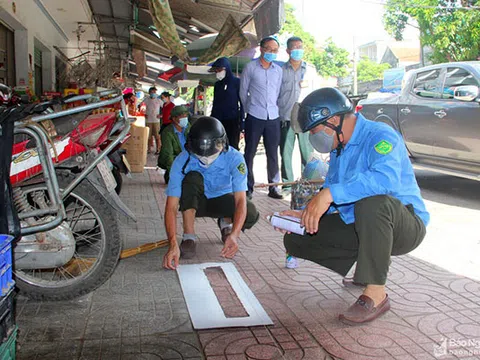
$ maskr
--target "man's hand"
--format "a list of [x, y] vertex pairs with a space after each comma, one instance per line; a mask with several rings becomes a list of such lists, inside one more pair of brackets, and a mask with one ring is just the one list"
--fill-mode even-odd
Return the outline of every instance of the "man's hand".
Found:
[[301, 224], [305, 226], [306, 232], [312, 234], [316, 233], [318, 231], [318, 227], [321, 216], [329, 209], [330, 205], [333, 201], [332, 196], [329, 189], [326, 188], [312, 198], [308, 203], [303, 213], [302, 218]]
[[229, 234], [225, 241], [224, 247], [223, 248], [221, 252], [221, 256], [225, 257], [230, 259], [234, 257], [238, 250], [239, 249], [237, 240], [239, 236], [237, 236], [232, 233], [230, 234]]
[[176, 243], [174, 246], [170, 246], [169, 250], [168, 251], [165, 255], [163, 261], [163, 267], [167, 269], [176, 270], [179, 264], [180, 252], [179, 246]]
[[157, 119], [161, 119], [162, 117], [161, 113], [160, 115], [159, 113], [156, 117]]

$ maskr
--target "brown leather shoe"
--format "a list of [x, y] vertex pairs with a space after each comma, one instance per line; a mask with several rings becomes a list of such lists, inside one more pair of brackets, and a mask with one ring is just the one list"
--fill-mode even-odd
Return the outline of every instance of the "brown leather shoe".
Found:
[[366, 284], [355, 282], [353, 278], [349, 278], [345, 277], [346, 278], [343, 278], [342, 282], [345, 287], [366, 287]]
[[376, 308], [374, 305], [374, 301], [369, 297], [365, 295], [361, 295], [353, 305], [349, 307], [345, 313], [339, 315], [339, 319], [349, 324], [359, 324], [369, 322], [375, 319], [390, 309], [390, 302], [387, 294], [385, 298]]
[[196, 252], [196, 241], [189, 239], [185, 240], [182, 240], [180, 247], [181, 257], [185, 259], [190, 259], [194, 257]]

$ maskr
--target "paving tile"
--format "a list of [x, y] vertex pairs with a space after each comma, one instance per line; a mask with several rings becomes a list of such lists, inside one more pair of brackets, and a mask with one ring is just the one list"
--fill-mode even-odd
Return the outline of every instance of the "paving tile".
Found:
[[[273, 230], [264, 217], [272, 209], [289, 208], [288, 200], [274, 200], [267, 197], [265, 191], [256, 191], [253, 200], [261, 214], [261, 220], [254, 228], [242, 234], [239, 241], [240, 251], [232, 261], [219, 257], [222, 246], [215, 219], [196, 219], [196, 230], [199, 237], [198, 252], [195, 258], [182, 263], [216, 262], [233, 262], [243, 278], [274, 322], [272, 326], [217, 329], [194, 331], [176, 272], [161, 269], [161, 262], [167, 248], [162, 248], [121, 261], [110, 279], [93, 293], [72, 301], [56, 303], [37, 302], [18, 296], [16, 317], [19, 328], [17, 359], [175, 359], [242, 360], [265, 359], [299, 360], [346, 359], [361, 360], [384, 359], [434, 359], [434, 348], [444, 339], [480, 339], [480, 282], [461, 277], [410, 256], [393, 257], [386, 288], [392, 301], [392, 310], [372, 323], [353, 327], [338, 322], [338, 317], [361, 293], [361, 289], [343, 288], [341, 276], [308, 261], [300, 260], [297, 269], [285, 269], [282, 235]], [[162, 174], [149, 170], [125, 180], [121, 199], [139, 216], [137, 224], [122, 218], [122, 240], [127, 248], [166, 238], [163, 223], [165, 198]], [[237, 311], [238, 304], [231, 302], [234, 294], [224, 286], [218, 291], [219, 297], [232, 303], [224, 309], [230, 313]], [[461, 358], [476, 358], [467, 354]], [[177, 232], [181, 234], [181, 220]]]

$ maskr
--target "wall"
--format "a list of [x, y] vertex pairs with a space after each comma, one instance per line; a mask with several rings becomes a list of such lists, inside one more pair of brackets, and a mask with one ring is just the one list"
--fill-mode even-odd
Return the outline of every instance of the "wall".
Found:
[[69, 40], [68, 36], [48, 13], [40, 0], [0, 0], [0, 20], [15, 31], [15, 51], [16, 73], [16, 85], [26, 85], [34, 89], [33, 63], [34, 51], [34, 46], [39, 47], [42, 51], [42, 59], [43, 90], [51, 90], [55, 88], [55, 59], [56, 51], [53, 46], [62, 47], [67, 47]]

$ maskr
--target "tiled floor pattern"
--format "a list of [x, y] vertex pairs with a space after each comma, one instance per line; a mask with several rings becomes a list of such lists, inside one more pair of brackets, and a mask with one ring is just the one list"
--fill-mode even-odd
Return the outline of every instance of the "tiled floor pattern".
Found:
[[[388, 292], [392, 302], [392, 310], [371, 324], [352, 327], [338, 322], [338, 314], [344, 310], [361, 294], [361, 289], [342, 287], [341, 277], [310, 262], [302, 261], [297, 269], [285, 269], [284, 264], [284, 251], [281, 234], [275, 232], [264, 218], [270, 211], [288, 208], [288, 201], [271, 200], [262, 192], [255, 192], [254, 201], [262, 215], [262, 220], [251, 230], [245, 232], [240, 239], [240, 250], [233, 262], [274, 322], [274, 326], [193, 331], [175, 271], [161, 270], [161, 259], [166, 249], [160, 249], [121, 261], [112, 278], [95, 292], [78, 300], [59, 303], [45, 303], [30, 301], [20, 297], [17, 303], [17, 322], [20, 328], [18, 359], [203, 359], [213, 360], [268, 359], [366, 359], [455, 359], [454, 353], [465, 359], [480, 359], [480, 283], [452, 274], [409, 256], [393, 258], [388, 285]], [[137, 224], [122, 219], [125, 244], [132, 246], [164, 238], [163, 219], [164, 196], [163, 176], [152, 169], [126, 182], [122, 198], [139, 217]], [[184, 263], [222, 262], [220, 233], [213, 219], [197, 219], [196, 230], [200, 240], [195, 258]], [[435, 349], [446, 338], [446, 346]], [[180, 220], [177, 231], [181, 235]]]

